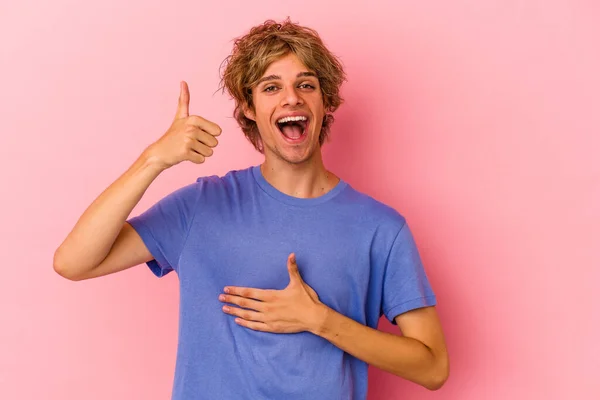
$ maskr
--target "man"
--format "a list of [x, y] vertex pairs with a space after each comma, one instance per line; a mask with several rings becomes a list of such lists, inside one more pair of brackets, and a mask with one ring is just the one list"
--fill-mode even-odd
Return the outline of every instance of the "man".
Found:
[[[367, 368], [370, 364], [433, 390], [442, 386], [448, 375], [448, 355], [435, 307], [436, 301], [405, 218], [391, 208], [359, 192], [324, 167], [320, 150], [333, 120], [331, 115], [342, 101], [338, 91], [345, 75], [339, 62], [326, 48], [315, 31], [286, 21], [280, 24], [269, 20], [236, 41], [223, 74], [223, 85], [236, 101], [235, 115], [245, 135], [265, 157], [263, 164], [220, 176], [203, 177], [173, 192], [138, 217], [127, 218], [153, 180], [164, 170], [185, 160], [200, 164], [213, 154], [221, 130], [216, 124], [188, 113], [190, 96], [186, 82], [182, 82], [175, 121], [162, 137], [144, 150], [138, 160], [91, 204], [55, 254], [54, 267], [59, 274], [75, 281], [110, 274], [145, 262], [158, 277], [175, 270], [180, 281], [180, 331], [172, 399], [366, 399]], [[381, 314], [400, 327], [403, 336], [389, 334], [376, 329]]]

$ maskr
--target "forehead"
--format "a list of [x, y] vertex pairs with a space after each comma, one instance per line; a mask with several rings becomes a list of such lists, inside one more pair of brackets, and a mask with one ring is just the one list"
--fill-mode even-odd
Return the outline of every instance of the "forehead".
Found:
[[309, 69], [294, 53], [288, 53], [288, 54], [272, 62], [267, 68], [263, 74], [262, 78], [263, 77], [274, 75], [280, 76], [282, 79], [289, 78], [296, 78], [297, 74], [301, 72], [314, 72]]

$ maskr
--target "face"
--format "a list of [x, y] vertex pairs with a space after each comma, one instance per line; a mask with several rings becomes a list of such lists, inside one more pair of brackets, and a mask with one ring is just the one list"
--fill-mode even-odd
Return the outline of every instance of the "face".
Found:
[[313, 71], [309, 70], [294, 54], [290, 53], [269, 65], [260, 81], [252, 90], [254, 110], [245, 109], [245, 116], [256, 122], [262, 140], [266, 161], [275, 158], [293, 164], [298, 164], [311, 161], [316, 156], [320, 156], [319, 136], [323, 119], [325, 114], [322, 95], [318, 79]]

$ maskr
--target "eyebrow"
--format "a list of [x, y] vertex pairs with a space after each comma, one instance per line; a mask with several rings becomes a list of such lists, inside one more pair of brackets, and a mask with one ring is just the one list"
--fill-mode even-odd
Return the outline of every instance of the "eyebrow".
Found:
[[[260, 79], [256, 84], [256, 86], [257, 86], [263, 82], [273, 80], [282, 80], [281, 76], [275, 75], [270, 75]], [[317, 74], [313, 72], [301, 72], [296, 75], [297, 78], [304, 77], [309, 77], [309, 76], [317, 78]]]

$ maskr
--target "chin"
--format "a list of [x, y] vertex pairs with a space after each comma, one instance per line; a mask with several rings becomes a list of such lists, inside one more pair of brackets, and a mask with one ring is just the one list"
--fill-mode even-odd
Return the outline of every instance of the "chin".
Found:
[[315, 154], [318, 150], [318, 148], [313, 148], [308, 151], [304, 148], [300, 149], [299, 148], [293, 149], [285, 148], [281, 148], [278, 146], [274, 148], [270, 146], [265, 146], [265, 156], [273, 157], [290, 164], [297, 165], [303, 164], [309, 162], [314, 158]]
[[280, 127], [276, 125], [269, 127], [271, 132], [270, 139], [267, 143], [263, 140], [263, 152], [266, 157], [273, 157], [290, 164], [297, 165], [307, 163], [314, 159], [321, 147], [318, 141], [319, 136], [314, 130], [315, 127], [310, 124], [304, 125], [300, 136], [296, 139], [291, 139], [285, 136]]

